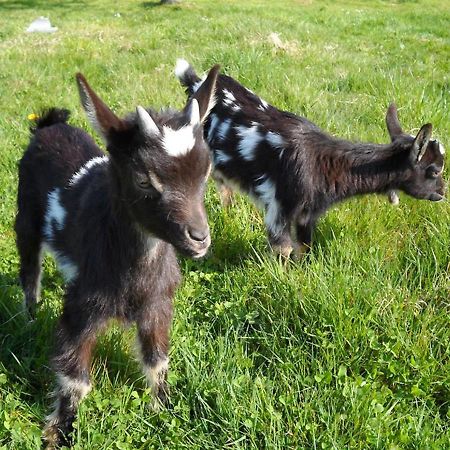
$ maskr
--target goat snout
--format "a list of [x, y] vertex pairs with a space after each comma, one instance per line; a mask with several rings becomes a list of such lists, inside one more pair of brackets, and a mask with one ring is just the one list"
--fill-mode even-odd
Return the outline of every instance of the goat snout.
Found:
[[209, 236], [209, 228], [197, 229], [199, 228], [187, 228], [187, 235], [191, 240], [199, 242], [204, 242]]
[[188, 241], [189, 246], [193, 252], [192, 257], [195, 258], [201, 258], [206, 254], [211, 243], [210, 232], [208, 225], [205, 229], [205, 227], [200, 228], [194, 227], [187, 227], [185, 230], [185, 235]]

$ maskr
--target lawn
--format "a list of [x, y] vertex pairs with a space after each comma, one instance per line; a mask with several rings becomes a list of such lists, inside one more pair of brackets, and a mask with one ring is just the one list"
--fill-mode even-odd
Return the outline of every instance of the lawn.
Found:
[[[74, 438], [74, 449], [450, 449], [450, 203], [419, 201], [402, 195], [399, 207], [392, 207], [384, 196], [365, 196], [337, 205], [319, 222], [311, 254], [300, 262], [284, 265], [267, 252], [262, 214], [242, 195], [232, 207], [223, 210], [212, 182], [205, 197], [214, 241], [208, 259], [198, 262], [180, 258], [184, 281], [176, 297], [172, 339], [170, 380], [172, 405], [157, 415], [146, 407], [151, 400], [135, 356], [134, 330], [113, 326], [99, 340], [92, 368], [94, 389], [81, 405]], [[278, 107], [299, 113], [336, 135], [353, 140], [388, 142], [383, 116], [390, 101], [395, 100], [404, 129], [414, 134], [424, 122], [432, 122], [435, 136], [449, 148], [450, 3], [436, 0], [371, 1], [287, 0], [183, 0], [177, 5], [163, 7], [152, 1], [75, 1], [0, 0], [0, 289], [0, 449], [39, 449], [42, 423], [52, 404], [48, 394], [55, 383], [48, 363], [63, 292], [63, 282], [50, 257], [45, 260], [41, 304], [36, 322], [28, 323], [23, 312], [13, 228], [17, 182], [17, 164], [28, 141], [28, 115], [52, 104], [72, 110], [71, 123], [91, 131], [80, 106], [73, 74], [80, 70], [116, 113], [125, 114], [137, 105], [182, 107], [186, 98], [172, 72], [177, 57], [185, 57], [200, 73], [218, 62], [225, 71]], [[40, 15], [49, 17], [58, 31], [50, 35], [25, 34], [28, 24]], [[270, 33], [278, 33], [281, 43], [275, 44]], [[448, 151], [445, 178], [450, 176]]]

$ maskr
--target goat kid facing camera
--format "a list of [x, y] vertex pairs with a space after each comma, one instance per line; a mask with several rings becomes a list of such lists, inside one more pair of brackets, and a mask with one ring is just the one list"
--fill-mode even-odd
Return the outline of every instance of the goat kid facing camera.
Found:
[[95, 93], [81, 74], [76, 75], [82, 104], [92, 125], [105, 141], [109, 155], [102, 152], [87, 133], [67, 124], [68, 111], [52, 109], [38, 120], [29, 145], [20, 161], [19, 172], [18, 209], [16, 220], [17, 247], [20, 255], [20, 276], [28, 312], [34, 317], [40, 286], [42, 252], [45, 247], [52, 252], [67, 282], [62, 315], [57, 329], [55, 357], [53, 361], [57, 382], [55, 409], [48, 418], [43, 435], [49, 449], [68, 443], [79, 402], [91, 390], [90, 375], [91, 356], [98, 332], [113, 318], [129, 323], [136, 322], [143, 369], [156, 398], [164, 402], [168, 396], [166, 380], [168, 365], [169, 332], [172, 315], [172, 299], [181, 277], [173, 247], [183, 254], [195, 258], [204, 257], [210, 244], [210, 235], [204, 203], [205, 186], [210, 170], [210, 160], [203, 134], [203, 125], [213, 105], [215, 86], [219, 68], [215, 65], [204, 82], [181, 112], [168, 110], [158, 113], [138, 106], [136, 112], [122, 119], [115, 115]]
[[[220, 75], [217, 82], [216, 102], [204, 127], [205, 137], [209, 145], [213, 162], [213, 177], [216, 181], [224, 204], [229, 203], [233, 188], [238, 188], [247, 194], [265, 210], [265, 223], [270, 245], [275, 252], [287, 257], [293, 252], [298, 257], [310, 248], [314, 229], [317, 221], [333, 204], [356, 195], [372, 193], [388, 193], [392, 203], [396, 202], [396, 189], [416, 198], [438, 201], [444, 196], [444, 183], [442, 177], [444, 161], [444, 148], [438, 141], [431, 139], [432, 124], [424, 124], [415, 137], [404, 133], [398, 120], [396, 107], [392, 104], [387, 111], [386, 120], [391, 142], [385, 145], [369, 143], [356, 143], [337, 138], [328, 134], [307, 119], [272, 106], [229, 76]], [[188, 97], [193, 97], [204, 81], [185, 60], [178, 60], [175, 73], [186, 90]]]

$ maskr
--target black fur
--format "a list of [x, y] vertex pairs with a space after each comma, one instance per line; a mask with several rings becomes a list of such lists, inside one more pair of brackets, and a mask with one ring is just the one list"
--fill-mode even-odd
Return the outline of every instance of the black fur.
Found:
[[[63, 310], [57, 331], [55, 355], [53, 361], [58, 380], [55, 410], [48, 420], [44, 434], [49, 449], [67, 442], [79, 402], [90, 388], [89, 374], [91, 356], [98, 332], [113, 318], [126, 323], [133, 322], [137, 324], [142, 361], [157, 398], [164, 400], [167, 395], [166, 377], [173, 295], [180, 281], [180, 272], [173, 247], [191, 257], [203, 257], [210, 243], [209, 230], [203, 202], [205, 183], [210, 167], [208, 152], [204, 142], [201, 123], [197, 122], [191, 127], [194, 140], [189, 151], [179, 156], [171, 156], [163, 146], [165, 133], [192, 124], [191, 101], [183, 112], [167, 111], [159, 115], [151, 111], [142, 114], [150, 123], [154, 120], [154, 134], [146, 134], [142, 117], [134, 113], [120, 120], [96, 95], [80, 74], [77, 79], [88, 116], [107, 142], [110, 156], [101, 151], [88, 134], [67, 124], [68, 111], [52, 108], [38, 120], [29, 145], [20, 163], [19, 172], [18, 211], [15, 225], [20, 262], [20, 275], [28, 311], [34, 316], [39, 293], [42, 249], [44, 245], [51, 249], [65, 274], [67, 283]], [[213, 95], [217, 68], [211, 74], [210, 86], [201, 93], [206, 100]], [[201, 118], [209, 107], [198, 98]]]
[[[204, 128], [205, 137], [210, 147], [214, 167], [213, 176], [218, 183], [224, 201], [228, 202], [232, 188], [237, 187], [248, 194], [266, 210], [266, 223], [271, 247], [285, 255], [291, 254], [292, 248], [300, 253], [309, 248], [316, 221], [332, 204], [355, 195], [370, 193], [385, 193], [397, 188], [418, 199], [441, 200], [444, 193], [444, 185], [441, 174], [444, 160], [437, 141], [430, 140], [432, 125], [425, 125], [415, 138], [403, 133], [397, 119], [395, 106], [390, 107], [387, 117], [392, 143], [385, 145], [366, 143], [354, 143], [330, 136], [308, 120], [270, 105], [229, 76], [220, 75], [217, 82], [216, 103]], [[186, 89], [188, 96], [193, 95], [202, 82], [191, 66], [184, 64], [177, 67], [176, 74]]]

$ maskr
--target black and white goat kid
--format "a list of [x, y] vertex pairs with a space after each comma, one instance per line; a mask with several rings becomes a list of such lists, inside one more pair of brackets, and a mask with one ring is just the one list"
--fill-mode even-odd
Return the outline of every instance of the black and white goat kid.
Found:
[[[444, 193], [444, 184], [442, 178], [444, 151], [439, 142], [431, 139], [432, 124], [425, 124], [414, 138], [404, 133], [398, 121], [396, 108], [393, 104], [388, 109], [386, 119], [392, 142], [386, 145], [367, 143], [354, 143], [330, 136], [306, 119], [278, 109], [270, 105], [229, 76], [220, 75], [217, 82], [216, 103], [204, 127], [205, 135], [211, 151], [214, 169], [213, 176], [218, 184], [224, 204], [228, 202], [233, 188], [237, 187], [248, 194], [265, 209], [265, 222], [271, 247], [281, 255], [300, 254], [310, 247], [313, 230], [318, 219], [332, 204], [357, 194], [376, 193], [390, 193], [391, 201], [395, 201], [395, 190], [401, 190], [417, 199], [442, 200]], [[185, 60], [178, 60], [175, 73], [190, 96], [194, 95], [204, 82]]]
[[33, 317], [39, 293], [42, 251], [44, 247], [52, 251], [67, 282], [64, 304], [56, 335], [56, 353], [53, 361], [57, 380], [55, 409], [48, 419], [44, 432], [47, 448], [55, 448], [68, 440], [79, 402], [90, 390], [90, 360], [97, 333], [113, 318], [137, 324], [139, 345], [144, 372], [158, 402], [167, 398], [166, 374], [168, 367], [169, 332], [172, 315], [172, 298], [181, 278], [174, 248], [195, 259], [204, 256], [210, 244], [210, 235], [204, 203], [204, 192], [211, 165], [207, 147], [204, 141], [202, 126], [212, 106], [218, 70], [217, 66], [210, 71], [207, 79], [181, 112], [170, 110], [158, 113], [138, 106], [135, 113], [120, 120], [92, 90], [83, 76], [78, 73], [77, 80], [82, 104], [92, 125], [106, 142], [109, 156], [102, 152], [87, 133], [67, 124], [68, 111], [52, 109], [39, 119], [28, 147], [20, 162], [17, 218], [15, 227], [20, 258], [20, 277], [28, 310]]

